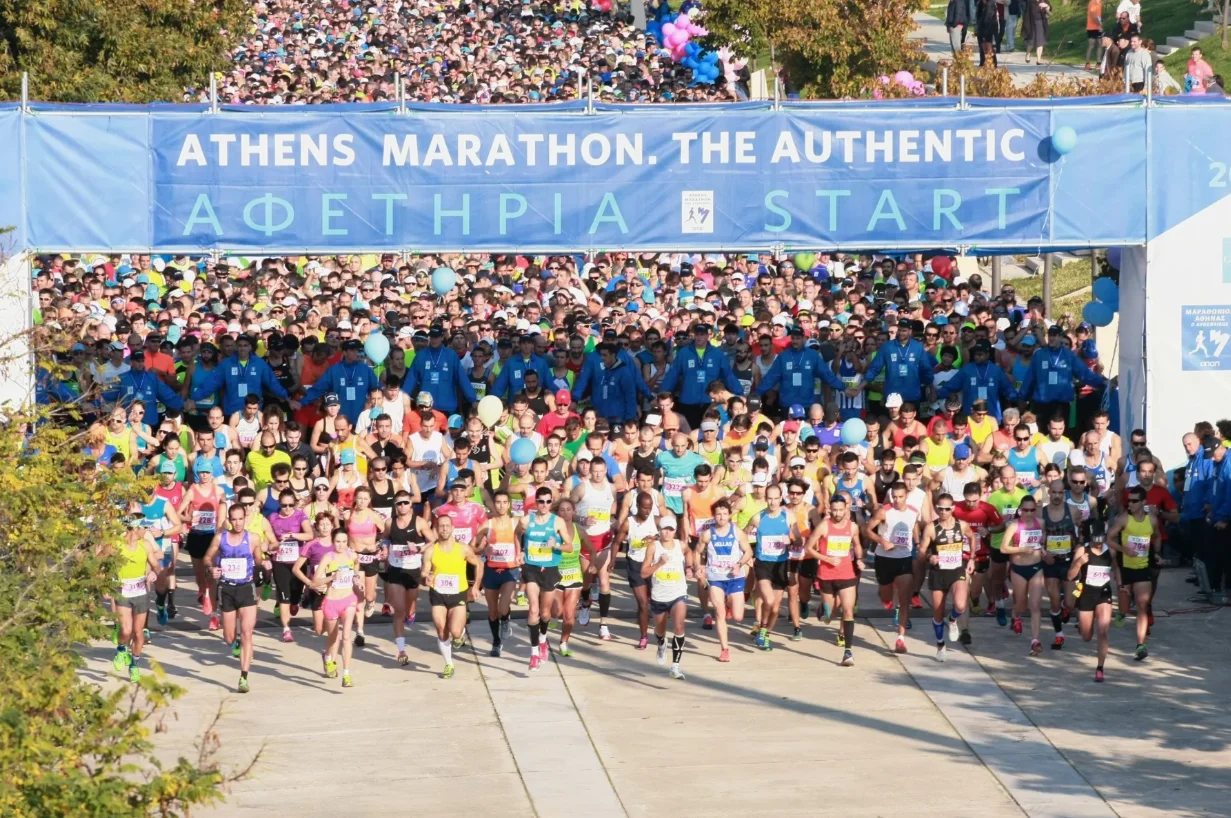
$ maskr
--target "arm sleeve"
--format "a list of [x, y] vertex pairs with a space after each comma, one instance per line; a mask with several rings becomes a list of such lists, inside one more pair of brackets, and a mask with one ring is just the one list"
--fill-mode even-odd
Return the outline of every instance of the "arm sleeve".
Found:
[[817, 362], [815, 370], [822, 382], [831, 388], [842, 392], [846, 387], [838, 376], [819, 354], [814, 352], [816, 356]]
[[934, 380], [934, 371], [933, 367], [935, 360], [924, 350], [920, 343], [920, 359], [918, 365], [918, 369], [920, 381], [923, 386], [929, 386], [933, 384]]
[[955, 393], [962, 390], [962, 384], [964, 384], [966, 379], [964, 376], [967, 368], [964, 366], [958, 370], [956, 374], [937, 387], [937, 394], [941, 399], [946, 398]]
[[1078, 357], [1074, 353], [1070, 353], [1072, 356], [1071, 366], [1074, 373], [1081, 382], [1093, 387], [1099, 387], [1104, 386], [1107, 382], [1104, 377], [1094, 372]]
[[998, 387], [1001, 397], [1007, 402], [1013, 402], [1019, 400], [1019, 396], [1015, 387], [1012, 381], [1002, 369], [997, 368]]
[[1032, 392], [1035, 378], [1035, 363], [1037, 359], [1032, 359], [1031, 364], [1024, 375], [1020, 389], [1018, 393], [1021, 399], [1029, 400]]
[[878, 350], [874, 356], [872, 361], [863, 374], [863, 381], [866, 383], [872, 381], [884, 368], [885, 362], [883, 348]]
[[505, 395], [509, 388], [509, 375], [510, 369], [507, 364], [502, 367], [499, 375], [488, 392], [502, 400], [502, 402], [507, 402]]
[[572, 397], [576, 400], [580, 401], [585, 397], [586, 393], [590, 386], [590, 382], [593, 376], [594, 365], [592, 356], [587, 355], [584, 362], [581, 370], [578, 374], [575, 382], [572, 387]]
[[743, 386], [735, 376], [729, 359], [723, 354], [720, 377], [727, 388], [733, 395], [743, 396]]
[[626, 422], [637, 418], [638, 410], [636, 382], [638, 377], [637, 370], [626, 365], [626, 369], [630, 370], [626, 376], [628, 388], [624, 390], [623, 401], [624, 399], [624, 411], [623, 418]]
[[468, 378], [460, 366], [460, 360], [454, 368], [457, 387], [460, 393], [470, 404], [474, 404], [478, 402], [478, 396]]

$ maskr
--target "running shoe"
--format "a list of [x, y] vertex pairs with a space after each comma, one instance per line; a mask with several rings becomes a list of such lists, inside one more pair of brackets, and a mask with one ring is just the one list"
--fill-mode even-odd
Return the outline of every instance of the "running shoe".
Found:
[[452, 640], [452, 645], [454, 649], [461, 649], [463, 646], [465, 641], [464, 637], [457, 637]]
[[291, 604], [290, 609], [290, 615], [295, 616], [298, 614], [300, 605], [296, 604]]
[[791, 641], [801, 641], [803, 637], [802, 628], [797, 627], [793, 629], [793, 633], [791, 637]]
[[381, 607], [381, 616], [392, 616], [392, 609], [391, 605], [387, 603], [383, 603]]
[[1138, 644], [1135, 653], [1135, 661], [1141, 661], [1148, 657], [1148, 651], [1144, 643]]
[[763, 643], [761, 646], [762, 650], [769, 652], [773, 650], [773, 646], [772, 642], [771, 637], [767, 634], [764, 639]]
[[407, 615], [404, 624], [408, 626], [413, 625], [415, 620], [415, 613], [411, 613]]
[[281, 638], [281, 641], [285, 643], [292, 643], [294, 640], [291, 630], [288, 628], [284, 628]]
[[129, 669], [129, 680], [134, 683], [140, 683], [141, 679], [141, 673], [138, 667], [134, 664]]
[[200, 597], [203, 615], [210, 616], [213, 612], [213, 604], [210, 595], [206, 594], [204, 597]]
[[519, 591], [517, 595], [516, 602], [517, 606], [528, 606], [528, 600], [526, 595], [523, 591]]
[[648, 643], [648, 637], [642, 636], [639, 640], [636, 647], [637, 650], [643, 650], [647, 649]]
[[831, 606], [827, 603], [822, 603], [821, 609], [818, 613], [821, 620], [824, 624], [829, 624], [832, 620], [832, 611]]
[[1003, 608], [997, 607], [995, 610], [995, 614], [998, 625], [1002, 626], [1002, 627], [1008, 624], [1008, 618], [1006, 610]]
[[886, 610], [894, 609], [895, 607], [893, 600], [886, 602], [882, 602], [882, 607]]
[[[400, 651], [397, 655], [396, 660], [400, 666], [405, 666], [409, 664], [409, 659], [405, 651]], [[499, 656], [498, 650], [499, 650], [498, 646], [497, 646], [495, 655]]]
[[150, 632], [148, 628], [143, 628], [142, 633], [143, 639], [145, 642], [149, 642], [151, 636]]
[[325, 667], [326, 668], [325, 672], [326, 678], [337, 678], [337, 665], [336, 661], [330, 660], [326, 660]]
[[714, 626], [714, 620], [712, 614], [706, 614], [703, 620], [702, 627], [705, 630], [712, 630]]
[[678, 680], [683, 680], [686, 678], [678, 666], [673, 665], [669, 672], [670, 678]]
[[1113, 625], [1116, 627], [1122, 627], [1124, 623], [1125, 619], [1124, 615], [1118, 611], [1115, 611], [1113, 618]]
[[847, 667], [854, 666], [853, 653], [849, 650], [845, 650], [841, 661], [841, 665]]
[[976, 604], [971, 607], [970, 612], [971, 616], [980, 616], [984, 614], [984, 610], [982, 609], [980, 605]]
[[131, 664], [131, 659], [127, 650], [116, 651], [113, 661], [113, 668], [120, 672], [127, 670]]
[[568, 658], [573, 656], [572, 652], [568, 646], [567, 641], [561, 641], [558, 651], [559, 656]]
[[501, 621], [499, 633], [502, 641], [511, 638], [512, 630], [510, 620]]
[[165, 606], [158, 606], [157, 611], [157, 621], [160, 626], [164, 626], [167, 625], [169, 617]]
[[366, 643], [366, 639], [364, 633], [360, 631], [355, 633], [353, 638], [353, 642], [355, 647], [364, 647]]
[[1030, 648], [1030, 656], [1038, 656], [1042, 653], [1042, 648], [1041, 643], [1037, 640], [1032, 640]]
[[946, 654], [947, 650], [945, 645], [943, 644], [937, 646], [936, 657], [937, 661], [942, 663], [946, 661]]
[[442, 676], [445, 679], [450, 679], [453, 677], [455, 669], [453, 664], [446, 664], [443, 671]]
[[907, 654], [907, 648], [903, 638], [902, 637], [898, 637], [895, 644], [894, 652], [898, 654]]
[[489, 653], [490, 656], [494, 658], [500, 658], [502, 651], [502, 646], [500, 642], [493, 643], [493, 645]]
[[215, 615], [210, 617], [208, 625], [208, 631], [217, 631], [221, 629], [221, 625], [219, 617]]
[[238, 683], [238, 692], [243, 693], [249, 693], [249, 682], [247, 678], [241, 677]]
[[843, 632], [839, 631], [837, 635], [836, 642], [837, 647], [842, 648], [846, 648], [846, 642], [845, 637]]
[[530, 659], [529, 666], [529, 671], [535, 671], [539, 670], [540, 662], [539, 658], [537, 653], [532, 652]]
[[718, 661], [722, 663], [730, 663], [730, 653], [729, 649], [722, 649], [719, 654]]
[[344, 672], [342, 678], [341, 683], [341, 687], [346, 688], [352, 688], [354, 685], [352, 678], [349, 672]]
[[540, 663], [546, 663], [549, 658], [549, 647], [547, 641], [542, 641], [539, 645], [539, 655]]
[[801, 604], [801, 609], [800, 613], [801, 619], [806, 619], [809, 615], [810, 611], [810, 607], [808, 603]]
[[958, 641], [963, 645], [969, 646], [972, 641], [971, 635], [968, 629], [963, 629], [960, 633]]
[[1012, 622], [1012, 629], [1015, 634], [1020, 635], [1023, 633], [1023, 620], [1017, 617], [1013, 617]]
[[239, 658], [241, 654], [242, 648], [241, 640], [238, 638], [231, 644], [231, 655], [235, 658]]
[[1071, 617], [1071, 613], [1070, 609], [1066, 606], [1062, 606], [1061, 613], [1062, 622], [1065, 624], [1069, 624]]
[[912, 609], [918, 610], [923, 608], [923, 602], [918, 594], [913, 594], [910, 605]]
[[657, 649], [656, 660], [659, 665], [665, 665], [668, 651], [668, 647], [665, 641], [659, 644]]
[[759, 629], [754, 632], [754, 645], [759, 648], [763, 648], [768, 640], [767, 636]]
[[588, 625], [590, 621], [590, 615], [589, 606], [582, 606], [578, 612], [577, 619], [578, 624], [583, 627]]
[[1100, 683], [1104, 682], [1104, 671], [1102, 668], [1098, 668], [1095, 673], [1094, 680], [1096, 683]]
[[178, 614], [178, 610], [173, 597], [168, 599], [167, 608], [168, 618], [174, 620]]
[[1057, 634], [1054, 639], [1051, 646], [1052, 650], [1059, 650], [1063, 648], [1065, 641], [1065, 637], [1061, 634]]
[[959, 641], [961, 631], [957, 621], [950, 619], [947, 628], [947, 636], [949, 641]]
[[364, 602], [364, 618], [370, 618], [374, 615], [375, 607], [375, 602], [374, 601], [370, 602]]
[[612, 636], [607, 626], [603, 624], [600, 628], [599, 636], [600, 640], [605, 641], [612, 641]]

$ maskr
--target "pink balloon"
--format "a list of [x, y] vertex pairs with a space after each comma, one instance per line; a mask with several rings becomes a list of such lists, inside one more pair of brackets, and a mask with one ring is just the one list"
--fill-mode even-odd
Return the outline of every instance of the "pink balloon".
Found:
[[662, 25], [661, 30], [664, 37], [669, 37], [677, 30], [676, 26], [672, 23], [669, 22]]
[[691, 23], [690, 18], [685, 14], [679, 14], [674, 22], [677, 28], [686, 29]]
[[666, 44], [670, 47], [674, 48], [682, 46], [687, 43], [690, 35], [678, 29], [671, 34], [666, 36]]
[[880, 75], [877, 80], [880, 84], [888, 85], [891, 81], [890, 77], [886, 75]]
[[906, 70], [902, 70], [895, 73], [893, 77], [894, 81], [900, 85], [907, 87], [909, 87], [914, 80], [912, 73]]

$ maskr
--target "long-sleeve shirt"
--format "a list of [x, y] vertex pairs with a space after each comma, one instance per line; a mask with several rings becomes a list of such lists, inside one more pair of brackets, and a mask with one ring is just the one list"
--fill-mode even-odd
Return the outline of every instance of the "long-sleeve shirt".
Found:
[[613, 421], [625, 422], [635, 420], [638, 415], [637, 390], [635, 379], [635, 367], [623, 360], [617, 359], [614, 365], [609, 369], [601, 365], [595, 375], [592, 392], [591, 402], [600, 417]]
[[1124, 68], [1127, 81], [1131, 83], [1144, 83], [1148, 78], [1151, 72], [1152, 64], [1150, 53], [1143, 48], [1129, 49], [1126, 55]]
[[459, 406], [459, 394], [471, 403], [477, 403], [478, 398], [469, 380], [465, 375], [456, 352], [447, 347], [442, 346], [437, 349], [427, 348], [416, 355], [403, 384], [403, 390], [414, 398], [420, 390], [432, 394], [435, 409], [447, 415], [455, 413]]
[[1002, 416], [1001, 401], [1011, 402], [1018, 398], [1017, 392], [1003, 369], [989, 361], [982, 364], [970, 362], [961, 367], [953, 377], [937, 387], [937, 395], [942, 399], [960, 392], [963, 398], [963, 412], [969, 415], [973, 403], [978, 400], [985, 400], [988, 405], [988, 412], [999, 422]]
[[779, 391], [779, 404], [788, 407], [798, 404], [806, 408], [821, 400], [816, 384], [818, 378], [832, 389], [841, 390], [845, 388], [841, 380], [826, 363], [816, 350], [807, 348], [798, 351], [790, 347], [778, 354], [756, 390], [758, 395], [763, 395], [776, 387]]
[[525, 375], [529, 372], [537, 372], [540, 385], [549, 385], [552, 379], [551, 368], [545, 359], [532, 353], [527, 360], [520, 353], [512, 356], [505, 362], [488, 393], [499, 398], [507, 405], [511, 402], [512, 397], [523, 390]]
[[922, 399], [925, 387], [933, 383], [933, 359], [926, 352], [922, 344], [914, 339], [904, 345], [898, 340], [890, 340], [880, 348], [863, 376], [864, 383], [872, 382], [883, 369], [885, 373], [883, 393], [887, 395], [897, 393], [906, 401], [918, 402]]
[[678, 387], [680, 403], [687, 405], [710, 404], [707, 388], [709, 384], [719, 379], [733, 395], [743, 395], [743, 388], [734, 374], [728, 358], [716, 347], [708, 346], [700, 354], [694, 344], [679, 350], [660, 384], [660, 391], [675, 392]]
[[1022, 398], [1045, 403], [1056, 402], [1066, 403], [1075, 400], [1074, 379], [1093, 387], [1103, 387], [1106, 383], [1106, 379], [1092, 371], [1073, 351], [1063, 347], [1054, 350], [1049, 346], [1036, 352], [1033, 356], [1028, 370], [1023, 378], [1019, 393]]
[[179, 395], [167, 386], [155, 373], [144, 370], [140, 372], [131, 369], [121, 375], [117, 384], [118, 402], [126, 407], [140, 401], [146, 409], [146, 422], [156, 430], [160, 421], [158, 406], [160, 402], [168, 409], [183, 410], [183, 401]]
[[350, 364], [340, 361], [329, 367], [305, 393], [302, 400], [305, 404], [313, 402], [330, 393], [337, 393], [340, 402], [341, 412], [356, 426], [365, 407], [369, 391], [379, 382], [370, 365], [360, 361]]
[[1220, 464], [1210, 460], [1211, 474], [1210, 482], [1212, 489], [1210, 503], [1211, 508], [1210, 515], [1211, 522], [1231, 522], [1231, 457], [1224, 457]]
[[1214, 492], [1214, 462], [1205, 456], [1201, 450], [1195, 455], [1190, 457], [1185, 470], [1183, 499], [1181, 510], [1181, 519], [1186, 521], [1204, 519], [1206, 515], [1205, 506], [1210, 503]]
[[[602, 365], [601, 356], [597, 351], [587, 355], [585, 359], [581, 370], [578, 374], [572, 386], [572, 394], [574, 399], [579, 401], [584, 399], [588, 390], [593, 384]], [[617, 359], [625, 362], [633, 371], [635, 377], [636, 391], [639, 396], [649, 399], [653, 396], [646, 383], [641, 371], [641, 366], [637, 359], [628, 349], [620, 347], [617, 352]]]
[[268, 364], [261, 358], [254, 356], [241, 363], [237, 356], [233, 355], [220, 362], [217, 367], [192, 388], [191, 399], [206, 398], [217, 392], [222, 392], [222, 408], [226, 417], [242, 410], [247, 396], [251, 394], [256, 394], [263, 404], [263, 394], [268, 392], [283, 400], [289, 400], [289, 396]]

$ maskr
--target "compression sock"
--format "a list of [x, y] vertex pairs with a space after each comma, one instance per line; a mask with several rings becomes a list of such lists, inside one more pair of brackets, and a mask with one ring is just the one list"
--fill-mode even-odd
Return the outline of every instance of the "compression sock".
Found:
[[541, 620], [538, 624], [539, 633], [541, 637], [546, 636], [548, 629], [549, 624], [549, 620]]
[[853, 619], [844, 619], [842, 623], [845, 644], [847, 649], [850, 649], [852, 645], [855, 623]]
[[397, 637], [395, 640], [396, 646], [399, 653], [404, 652], [405, 648], [405, 637]]
[[611, 600], [611, 593], [603, 593], [599, 592], [599, 604], [600, 618], [608, 616]]
[[449, 638], [444, 640], [438, 640], [438, 648], [444, 659], [446, 665], [452, 665], [452, 642]]
[[657, 640], [657, 644], [661, 646], [664, 644], [666, 638], [665, 634], [661, 635], [655, 634]]
[[489, 619], [489, 628], [491, 632], [493, 642], [501, 641], [499, 636], [500, 622], [497, 620], [493, 620]]
[[1063, 624], [1061, 611], [1051, 610], [1050, 615], [1051, 621], [1055, 632], [1058, 634], [1062, 633]]
[[160, 608], [165, 607], [166, 604], [167, 594], [166, 592], [156, 592], [156, 605]]
[[960, 609], [956, 607], [952, 608], [948, 617], [948, 622], [956, 622], [964, 612], [964, 609]]
[[583, 606], [588, 607], [591, 603], [591, 587], [587, 587], [583, 589], [581, 595], [581, 599]]
[[681, 635], [677, 636], [673, 635], [671, 640], [672, 658], [672, 663], [678, 665], [681, 660], [685, 641], [685, 636]]
[[932, 623], [937, 644], [941, 645], [945, 644], [945, 624], [943, 620], [939, 621], [933, 620]]
[[537, 649], [540, 641], [540, 637], [538, 623], [531, 623], [529, 626], [529, 633], [532, 649]]

